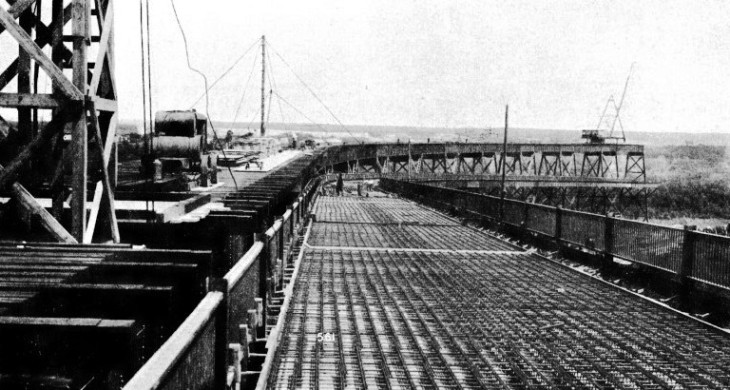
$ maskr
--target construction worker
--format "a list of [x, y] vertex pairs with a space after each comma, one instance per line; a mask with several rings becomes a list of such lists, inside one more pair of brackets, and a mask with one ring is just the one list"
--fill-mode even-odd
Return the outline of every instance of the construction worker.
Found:
[[342, 174], [341, 172], [338, 176], [336, 184], [336, 190], [337, 196], [340, 196], [343, 190], [343, 181]]

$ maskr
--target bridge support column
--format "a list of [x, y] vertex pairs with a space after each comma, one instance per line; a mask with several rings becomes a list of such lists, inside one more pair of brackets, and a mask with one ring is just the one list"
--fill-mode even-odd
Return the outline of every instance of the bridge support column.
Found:
[[530, 175], [537, 175], [537, 165], [535, 159], [535, 152], [521, 152], [520, 155], [520, 167], [521, 169], [520, 174], [526, 173]]
[[566, 152], [564, 151], [560, 153], [560, 176], [577, 176], [577, 166], [576, 157], [574, 152]]
[[540, 176], [561, 176], [560, 161], [559, 153], [545, 152], [541, 153], [540, 162], [536, 173]]
[[626, 154], [626, 161], [624, 173], [624, 178], [638, 182], [646, 182], [646, 175], [644, 157], [644, 153], [630, 153], [632, 152]]

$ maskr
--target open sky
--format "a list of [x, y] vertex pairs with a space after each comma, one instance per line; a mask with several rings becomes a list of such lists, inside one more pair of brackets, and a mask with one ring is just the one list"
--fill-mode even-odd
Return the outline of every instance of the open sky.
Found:
[[[174, 0], [189, 41], [191, 64], [205, 73], [212, 82], [264, 34], [271, 46], [270, 58], [275, 84], [270, 121], [337, 123], [293, 75], [299, 75], [344, 124], [401, 125], [444, 127], [503, 125], [504, 105], [510, 104], [510, 126], [567, 129], [594, 128], [610, 95], [619, 99], [632, 63], [636, 63], [620, 117], [628, 131], [675, 131], [730, 132], [730, 2], [718, 0], [597, 1], [379, 0], [351, 1], [341, 0], [267, 1], [215, 0], [207, 1]], [[184, 48], [169, 0], [150, 1], [154, 109], [188, 109], [203, 91], [202, 78], [187, 69]], [[141, 117], [139, 1], [119, 0], [115, 2], [116, 18], [116, 73], [122, 119]], [[232, 121], [249, 75], [253, 73], [237, 118], [245, 123], [257, 116], [260, 102], [260, 71], [255, 57], [261, 47], [254, 47], [210, 93], [210, 116], [217, 121]], [[196, 107], [205, 112], [205, 104]]]

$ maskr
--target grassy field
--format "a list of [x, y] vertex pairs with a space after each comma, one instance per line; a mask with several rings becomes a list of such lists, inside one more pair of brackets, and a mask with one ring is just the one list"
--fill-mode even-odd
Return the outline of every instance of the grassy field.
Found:
[[668, 219], [652, 218], [649, 219], [649, 223], [676, 227], [687, 225], [695, 225], [699, 227], [699, 228], [721, 226], [727, 226], [728, 223], [730, 223], [730, 219], [716, 218], [701, 218], [682, 217], [678, 218], [672, 218]]
[[725, 145], [686, 145], [646, 146], [646, 161], [648, 177], [653, 182], [661, 184], [649, 201], [649, 215], [652, 220], [666, 224], [695, 224], [699, 226], [711, 226], [726, 225], [730, 219], [730, 162]]

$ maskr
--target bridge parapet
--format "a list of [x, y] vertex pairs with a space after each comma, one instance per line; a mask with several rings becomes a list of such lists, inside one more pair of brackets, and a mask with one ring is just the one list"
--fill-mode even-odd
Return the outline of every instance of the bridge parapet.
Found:
[[514, 236], [550, 244], [554, 249], [577, 248], [583, 253], [595, 253], [601, 260], [601, 267], [607, 270], [614, 266], [614, 258], [632, 262], [637, 266], [655, 272], [678, 284], [679, 295], [689, 299], [692, 295], [700, 293], [723, 299], [730, 297], [730, 264], [727, 260], [730, 255], [730, 237], [659, 225], [616, 217], [606, 214], [591, 213], [509, 199], [453, 189], [433, 186], [422, 183], [384, 179], [379, 183], [383, 189], [439, 209], [444, 209], [473, 220], [480, 220], [504, 232]]

